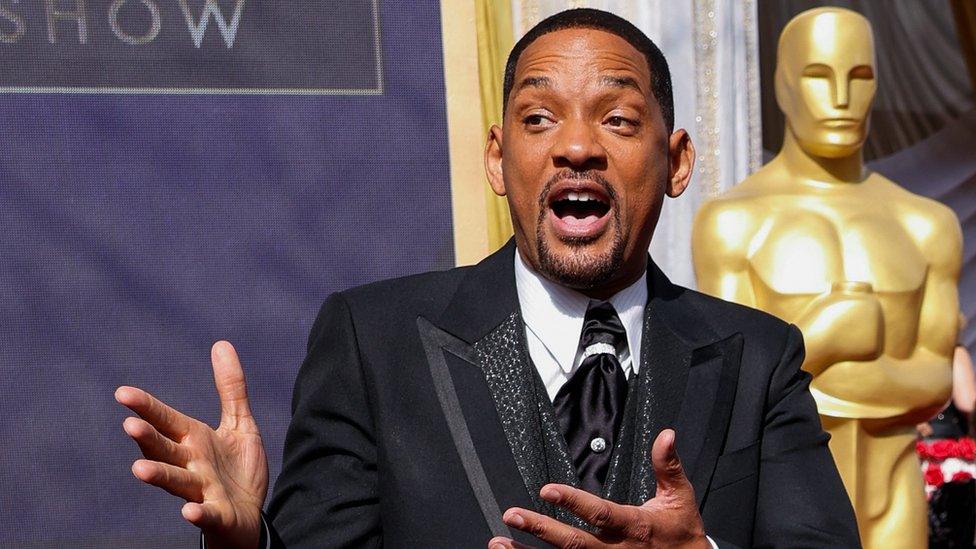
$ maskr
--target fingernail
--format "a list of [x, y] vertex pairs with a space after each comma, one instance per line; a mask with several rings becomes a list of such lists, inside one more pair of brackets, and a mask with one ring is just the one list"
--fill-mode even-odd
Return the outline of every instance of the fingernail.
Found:
[[496, 543], [491, 546], [490, 549], [505, 549], [504, 545], [500, 543]]
[[560, 494], [558, 490], [554, 488], [550, 487], [544, 487], [540, 493], [543, 498], [547, 500], [556, 500], [560, 498]]
[[507, 522], [511, 525], [516, 527], [520, 527], [524, 526], [525, 522], [524, 518], [517, 513], [510, 514]]

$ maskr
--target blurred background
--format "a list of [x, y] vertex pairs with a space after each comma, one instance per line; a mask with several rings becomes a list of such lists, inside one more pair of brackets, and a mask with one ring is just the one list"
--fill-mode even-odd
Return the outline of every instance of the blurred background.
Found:
[[657, 42], [669, 60], [675, 89], [676, 124], [689, 130], [700, 154], [692, 188], [678, 201], [668, 201], [650, 251], [674, 281], [694, 287], [689, 244], [692, 217], [700, 204], [755, 171], [781, 145], [784, 123], [771, 92], [776, 40], [785, 22], [804, 9], [832, 4], [864, 13], [875, 28], [879, 86], [866, 153], [870, 166], [917, 193], [942, 201], [958, 213], [966, 241], [960, 290], [963, 312], [971, 319], [961, 341], [976, 351], [976, 109], [976, 5], [970, 0], [854, 0], [834, 3], [797, 0], [647, 0], [578, 2], [522, 0], [275, 0], [0, 0], [0, 323], [0, 456], [0, 547], [196, 547], [196, 530], [180, 518], [180, 501], [136, 480], [128, 470], [139, 450], [120, 428], [126, 413], [111, 397], [118, 384], [138, 385], [192, 416], [214, 423], [219, 413], [210, 373], [209, 344], [220, 338], [234, 342], [245, 364], [254, 411], [263, 431], [274, 479], [278, 471], [292, 388], [314, 314], [327, 294], [369, 281], [475, 262], [505, 241], [511, 230], [506, 207], [486, 188], [481, 160], [486, 127], [500, 117], [502, 67], [513, 41], [546, 15], [571, 7], [605, 8], [631, 20]]

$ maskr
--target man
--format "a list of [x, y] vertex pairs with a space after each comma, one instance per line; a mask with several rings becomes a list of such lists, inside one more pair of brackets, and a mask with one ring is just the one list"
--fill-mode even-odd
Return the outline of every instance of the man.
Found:
[[477, 266], [387, 281], [335, 294], [323, 306], [309, 339], [308, 355], [298, 376], [282, 471], [264, 521], [260, 513], [267, 486], [267, 468], [257, 429], [248, 409], [243, 375], [232, 347], [222, 341], [213, 347], [214, 374], [224, 413], [216, 431], [169, 408], [136, 388], [119, 388], [116, 398], [145, 419], [127, 418], [125, 428], [148, 457], [133, 464], [134, 475], [186, 499], [183, 517], [202, 528], [209, 547], [257, 547], [260, 539], [287, 546], [379, 546], [510, 547], [545, 542], [556, 546], [711, 547], [707, 534], [719, 545], [857, 546], [856, 527], [807, 387], [809, 378], [798, 370], [803, 356], [799, 331], [767, 315], [674, 286], [649, 260], [646, 252], [665, 195], [679, 196], [692, 174], [694, 150], [685, 130], [674, 131], [669, 71], [661, 52], [639, 30], [617, 16], [593, 10], [571, 10], [544, 20], [516, 44], [506, 69], [504, 128], [491, 127], [485, 164], [493, 191], [509, 198], [516, 238]]

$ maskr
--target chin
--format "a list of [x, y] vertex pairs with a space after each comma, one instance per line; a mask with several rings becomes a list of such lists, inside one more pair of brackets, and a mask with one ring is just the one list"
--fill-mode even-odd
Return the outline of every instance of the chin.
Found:
[[604, 285], [615, 277], [623, 264], [625, 244], [618, 231], [610, 231], [595, 240], [573, 239], [569, 240], [543, 236], [540, 232], [537, 236], [538, 266], [541, 273], [549, 279], [561, 285], [579, 290], [594, 289]]
[[847, 157], [857, 153], [862, 148], [864, 141], [863, 137], [859, 132], [855, 135], [847, 134], [838, 134], [838, 132], [830, 132], [830, 134], [822, 136], [818, 139], [802, 142], [803, 149], [816, 156], [833, 159]]

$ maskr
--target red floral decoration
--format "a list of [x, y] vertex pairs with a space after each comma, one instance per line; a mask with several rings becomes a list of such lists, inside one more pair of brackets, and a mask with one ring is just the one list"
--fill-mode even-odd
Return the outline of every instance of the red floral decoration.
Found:
[[939, 465], [930, 462], [924, 473], [924, 478], [927, 485], [939, 487], [944, 483], [945, 479], [941, 469]]
[[951, 477], [951, 482], [967, 482], [974, 477], [968, 472], [964, 471], [958, 471]]
[[919, 440], [916, 444], [916, 453], [921, 460], [926, 460], [940, 462], [950, 458], [956, 458], [972, 462], [976, 457], [976, 440], [968, 437], [964, 437], [957, 440], [949, 439], [940, 439], [928, 442]]

